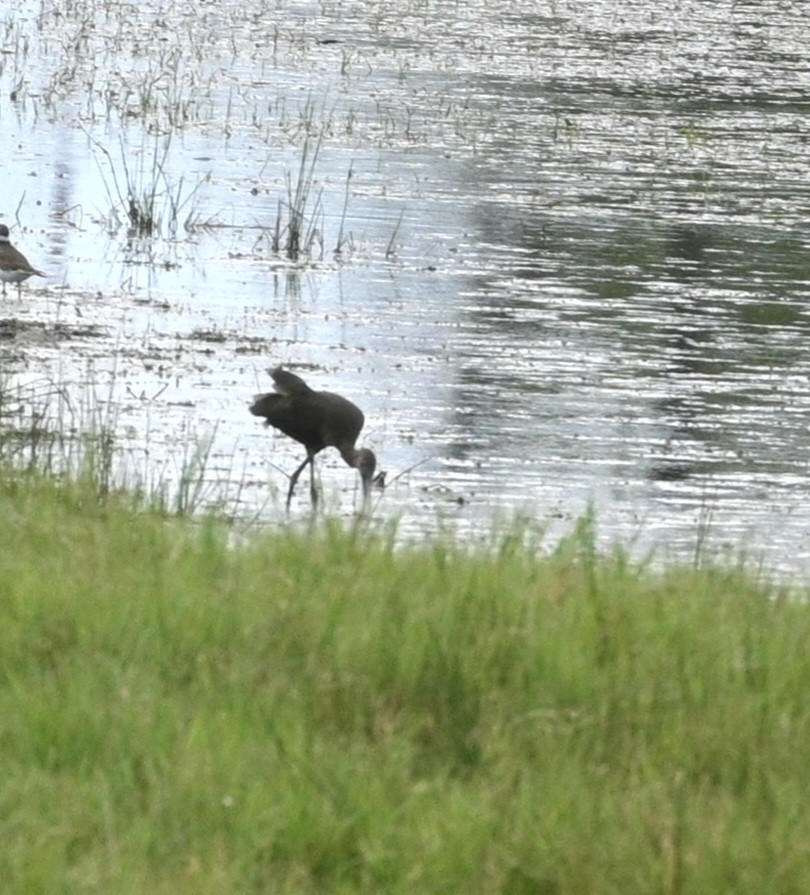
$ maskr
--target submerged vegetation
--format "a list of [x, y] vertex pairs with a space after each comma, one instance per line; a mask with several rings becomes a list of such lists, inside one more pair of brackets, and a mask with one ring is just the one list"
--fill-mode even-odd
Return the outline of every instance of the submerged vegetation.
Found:
[[0, 756], [3, 766], [0, 869], [9, 892], [283, 893], [604, 893], [805, 892], [810, 882], [807, 739], [810, 617], [806, 607], [735, 567], [644, 569], [621, 553], [598, 556], [588, 520], [553, 551], [543, 551], [517, 528], [485, 551], [441, 541], [394, 551], [390, 537], [326, 521], [307, 532], [284, 529], [230, 545], [227, 527], [213, 519], [198, 523], [131, 511], [126, 496], [99, 498], [81, 485], [7, 471], [0, 477], [0, 522], [5, 536], [0, 562]]

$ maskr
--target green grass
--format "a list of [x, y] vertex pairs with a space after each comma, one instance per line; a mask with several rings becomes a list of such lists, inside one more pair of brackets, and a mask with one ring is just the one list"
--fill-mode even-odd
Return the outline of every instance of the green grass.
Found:
[[486, 551], [439, 543], [395, 551], [385, 538], [327, 522], [310, 534], [281, 529], [230, 548], [226, 527], [131, 512], [122, 500], [99, 504], [90, 490], [7, 474], [0, 481], [0, 870], [3, 892], [199, 895], [230, 893], [437, 893], [530, 895], [668, 893], [802, 893], [810, 892], [810, 618], [807, 607], [734, 568], [650, 570], [616, 555], [596, 556], [588, 522], [549, 556], [525, 545], [518, 529]]

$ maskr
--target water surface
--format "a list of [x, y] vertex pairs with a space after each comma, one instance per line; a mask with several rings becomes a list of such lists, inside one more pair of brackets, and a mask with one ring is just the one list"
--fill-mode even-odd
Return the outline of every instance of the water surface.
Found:
[[[418, 538], [448, 523], [473, 540], [518, 512], [548, 527], [551, 541], [593, 503], [602, 536], [689, 557], [705, 537], [715, 548], [746, 551], [781, 569], [802, 574], [807, 563], [808, 294], [806, 209], [810, 198], [806, 123], [810, 85], [803, 7], [797, 3], [602, 2], [588, 3], [281, 3], [250, 0], [229, 6], [172, 2], [21, 3], [3, 14], [0, 84], [0, 212], [16, 243], [50, 277], [9, 292], [0, 315], [0, 356], [8, 423], [32, 411], [72, 429], [112, 428], [117, 470], [131, 480], [176, 489], [198, 445], [210, 443], [198, 506], [218, 506], [241, 519], [282, 520], [286, 477], [302, 457], [299, 447], [264, 430], [245, 410], [253, 393], [269, 388], [266, 366], [287, 363], [312, 383], [352, 397], [367, 413], [366, 439], [393, 480], [376, 507], [380, 519], [399, 518], [402, 534]], [[304, 214], [312, 251], [294, 262], [272, 249], [277, 218], [285, 221], [304, 158], [313, 183]], [[356, 476], [334, 454], [320, 463], [327, 506], [348, 514], [356, 498]], [[156, 194], [161, 226], [151, 239], [130, 232], [127, 193]], [[307, 489], [302, 487], [295, 513], [307, 515]]]

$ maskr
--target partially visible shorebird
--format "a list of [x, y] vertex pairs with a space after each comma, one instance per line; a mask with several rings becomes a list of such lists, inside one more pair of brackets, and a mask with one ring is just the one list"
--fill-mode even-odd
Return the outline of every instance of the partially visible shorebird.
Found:
[[310, 464], [310, 492], [313, 506], [317, 506], [318, 498], [314, 478], [314, 457], [326, 447], [337, 447], [345, 463], [359, 471], [363, 489], [364, 504], [368, 500], [377, 459], [371, 449], [354, 447], [364, 424], [364, 415], [356, 405], [344, 397], [330, 392], [313, 390], [297, 375], [279, 367], [269, 371], [277, 391], [256, 396], [250, 408], [252, 415], [264, 417], [266, 425], [272, 426], [302, 444], [306, 449], [307, 457], [291, 476], [286, 503], [288, 511], [297, 480], [305, 467]]
[[0, 224], [0, 281], [2, 281], [2, 293], [6, 296], [6, 283], [16, 283], [20, 296], [21, 283], [32, 276], [46, 276], [43, 273], [33, 268], [23, 254], [11, 245], [9, 232], [9, 228], [5, 224]]

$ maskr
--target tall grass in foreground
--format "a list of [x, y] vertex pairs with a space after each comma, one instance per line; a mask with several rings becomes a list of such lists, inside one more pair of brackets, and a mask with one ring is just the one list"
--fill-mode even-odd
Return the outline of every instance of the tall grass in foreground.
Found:
[[81, 488], [7, 474], [0, 477], [0, 842], [3, 891], [26, 893], [403, 893], [550, 895], [565, 893], [803, 893], [810, 891], [810, 656], [810, 616], [805, 604], [781, 597], [735, 568], [646, 570], [618, 555], [598, 557], [587, 522], [551, 555], [541, 556], [516, 535], [483, 552], [439, 542], [394, 552], [386, 538], [328, 523], [307, 535], [284, 529], [229, 548], [227, 531], [214, 520], [197, 525], [129, 509]]

